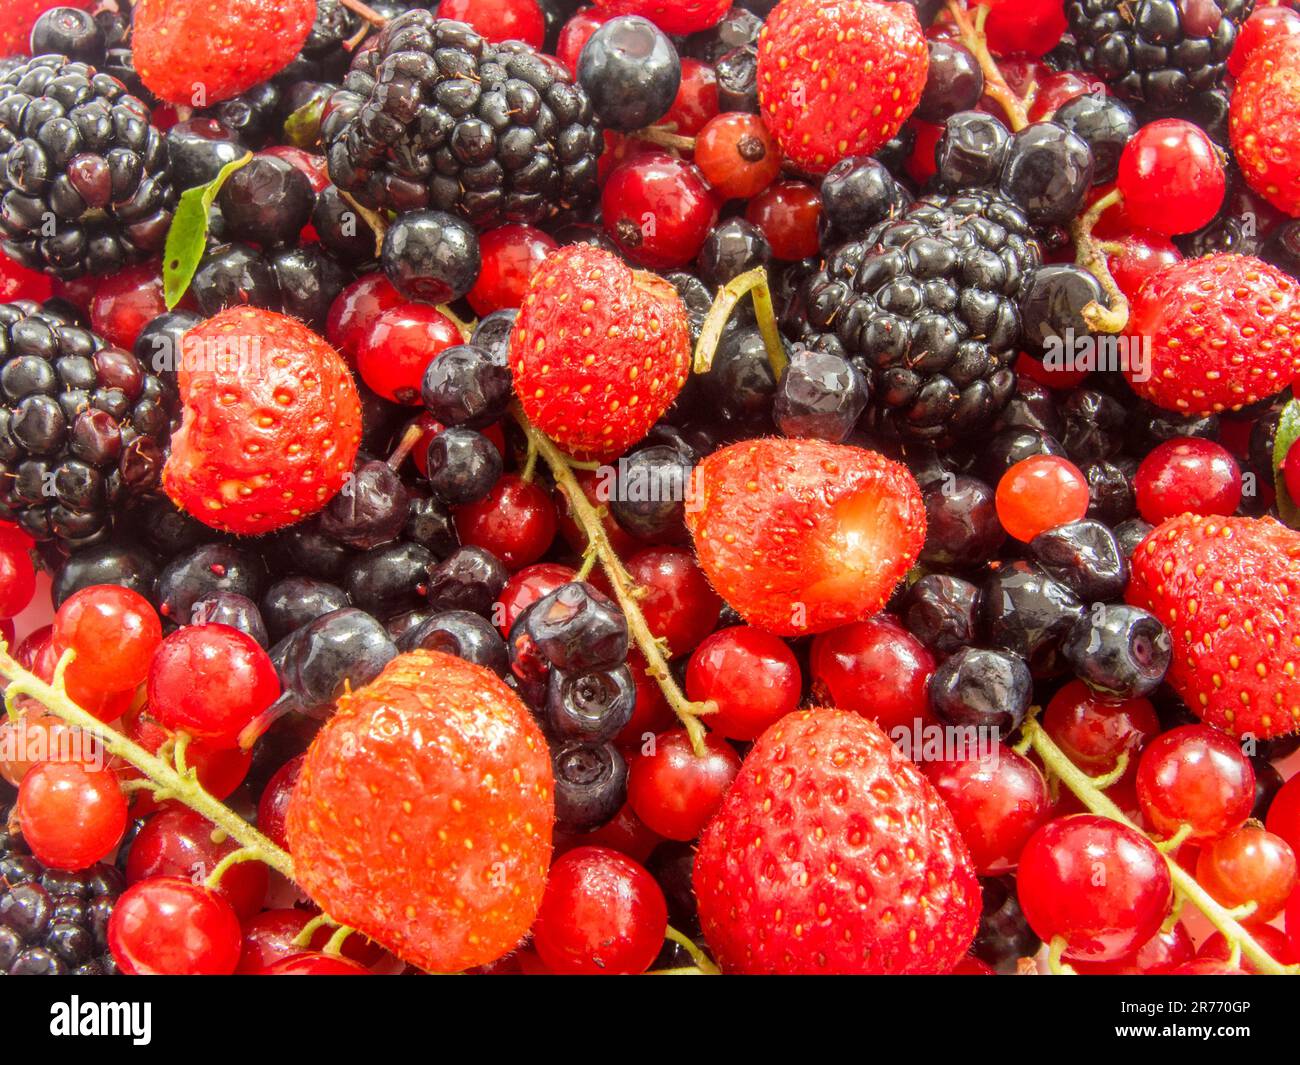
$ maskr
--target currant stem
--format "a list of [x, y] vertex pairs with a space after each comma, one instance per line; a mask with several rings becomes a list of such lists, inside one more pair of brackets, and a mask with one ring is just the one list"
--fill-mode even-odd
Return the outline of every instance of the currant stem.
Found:
[[659, 641], [650, 630], [637, 601], [639, 589], [609, 540], [599, 515], [580, 487], [565, 457], [550, 438], [534, 426], [517, 402], [510, 407], [512, 414], [551, 471], [556, 483], [568, 500], [574, 517], [588, 538], [587, 551], [592, 552], [602, 565], [615, 596], [626, 618], [630, 634], [645, 658], [648, 674], [653, 677], [688, 734], [696, 755], [705, 754], [704, 739], [706, 730], [699, 719], [701, 715], [717, 711], [712, 702], [702, 704], [689, 701], [673, 679]]
[[381, 27], [387, 23], [388, 19], [383, 15], [371, 8], [360, 0], [340, 0], [341, 5], [359, 16], [366, 21], [376, 26]]
[[1108, 773], [1091, 778], [1093, 786], [1100, 791], [1106, 791], [1123, 777], [1129, 766], [1129, 751], [1122, 751], [1119, 756], [1115, 767]]
[[1130, 308], [1128, 299], [1115, 281], [1107, 262], [1107, 245], [1093, 237], [1093, 231], [1101, 217], [1109, 208], [1122, 202], [1122, 196], [1117, 188], [1101, 198], [1070, 225], [1076, 251], [1076, 263], [1095, 277], [1101, 285], [1112, 305], [1108, 308], [1095, 302], [1089, 303], [1081, 312], [1090, 328], [1099, 333], [1116, 334], [1123, 332], [1128, 323]]
[[739, 300], [751, 292], [759, 327], [774, 375], [779, 380], [788, 361], [777, 323], [766, 270], [760, 266], [737, 276], [721, 288], [705, 320], [694, 352], [693, 369], [695, 373], [709, 373], [724, 328]]
[[[1254, 963], [1258, 973], [1265, 975], [1283, 975], [1298, 972], [1297, 966], [1283, 966], [1264, 950], [1238, 921], [1234, 913], [1221, 905], [1201, 887], [1194, 877], [1165, 853], [1165, 859], [1176, 892], [1202, 912], [1215, 928], [1222, 933], [1230, 945], [1239, 944], [1243, 953]], [[1115, 821], [1136, 832], [1142, 833], [1107, 795], [1096, 788], [1091, 778], [1074, 764], [1046, 733], [1036, 720], [1028, 720], [1024, 727], [1031, 739], [1032, 747], [1044, 763], [1091, 812]]]
[[396, 447], [387, 461], [387, 465], [395, 471], [402, 465], [425, 432], [418, 422], [412, 422], [404, 432]]
[[346, 925], [339, 925], [322, 948], [322, 952], [336, 956], [341, 955], [343, 945], [347, 938], [354, 934], [356, 930]]
[[1006, 113], [1013, 131], [1018, 131], [1030, 124], [1024, 100], [1011, 89], [988, 48], [984, 27], [989, 11], [988, 5], [980, 5], [976, 10], [976, 21], [972, 23], [962, 0], [947, 0], [947, 7], [958, 29], [962, 44], [975, 56], [985, 76], [985, 92], [999, 104]]
[[204, 886], [214, 890], [219, 886], [224, 875], [232, 866], [252, 860], [260, 860], [260, 855], [255, 850], [248, 848], [240, 848], [223, 857], [212, 870], [204, 882]]
[[320, 928], [327, 927], [338, 929], [343, 927], [336, 922], [326, 914], [321, 913], [309, 920], [300, 931], [293, 941], [294, 946], [308, 948], [313, 937]]
[[716, 965], [688, 936], [669, 925], [666, 929], [665, 937], [683, 948], [695, 963], [696, 968], [704, 975], [721, 975], [720, 971]]
[[695, 138], [679, 134], [664, 127], [658, 126], [650, 126], [637, 131], [632, 135], [638, 139], [661, 146], [683, 151], [693, 152], [696, 144]]
[[[7, 693], [26, 695], [45, 707], [48, 711], [102, 744], [106, 750], [134, 766], [160, 789], [202, 815], [254, 854], [256, 858], [291, 880], [294, 876], [292, 857], [201, 787], [192, 773], [182, 774], [173, 766], [104, 724], [73, 701], [62, 688], [47, 684], [25, 669], [10, 656], [7, 645], [0, 641], [0, 675], [10, 681]], [[59, 678], [76, 653], [70, 650], [63, 655], [54, 675]]]

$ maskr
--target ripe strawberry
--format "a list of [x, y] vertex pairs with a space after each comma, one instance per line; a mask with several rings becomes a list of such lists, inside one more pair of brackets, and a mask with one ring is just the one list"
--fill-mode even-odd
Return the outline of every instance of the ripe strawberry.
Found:
[[410, 963], [435, 972], [452, 972], [491, 962], [515, 948], [531, 926], [541, 903], [549, 865], [554, 814], [552, 772], [546, 741], [520, 699], [489, 670], [437, 651], [417, 651], [398, 656], [368, 685], [344, 696], [308, 751], [285, 817], [296, 882], [325, 910]]
[[807, 172], [824, 173], [845, 156], [870, 154], [894, 136], [917, 106], [926, 82], [929, 62], [927, 45], [913, 7], [906, 3], [881, 3], [870, 0], [782, 0], [767, 18], [758, 41], [758, 94], [764, 121], [787, 157]]
[[93, 0], [6, 0], [0, 20], [0, 57], [30, 54], [30, 37], [32, 28], [39, 17], [48, 10], [59, 7], [70, 7], [86, 10], [92, 9]]
[[1300, 535], [1271, 519], [1205, 517], [1187, 514], [1162, 522], [1139, 546], [1133, 557], [1127, 601], [1152, 613], [1168, 626], [1174, 649], [1167, 680], [1192, 711], [1210, 724], [1238, 736], [1272, 737], [1300, 729], [1300, 679], [1297, 675], [1300, 644]]
[[1294, 279], [1272, 265], [1250, 256], [1226, 253], [1183, 261], [1163, 268], [1145, 283], [1132, 304], [1128, 328], [1130, 347], [1128, 377], [1136, 393], [1159, 406], [1184, 414], [1204, 414], [1237, 409], [1283, 391], [1300, 372], [1300, 291]]
[[716, 960], [726, 971], [747, 974], [936, 974], [949, 972], [964, 956], [978, 925], [981, 892], [967, 850], [946, 806], [928, 781], [875, 724], [857, 714], [822, 708], [791, 713], [758, 737], [716, 816], [702, 835], [692, 875], [702, 930]]
[[1300, 37], [1280, 36], [1250, 54], [1233, 90], [1230, 111], [1230, 141], [1243, 175], [1251, 188], [1281, 210], [1293, 216], [1300, 216], [1300, 75]]
[[734, 444], [711, 455], [699, 466], [696, 497], [687, 501], [686, 517], [701, 568], [715, 588], [748, 622], [779, 635], [792, 636], [823, 631], [876, 614], [919, 554], [925, 540], [926, 518], [919, 488], [907, 468], [869, 450], [808, 439], [757, 439]]
[[638, 15], [648, 19], [667, 34], [685, 35], [711, 28], [721, 21], [731, 7], [731, 0], [595, 0], [596, 7], [609, 16]]
[[553, 252], [533, 273], [510, 340], [510, 360], [516, 391], [529, 418], [566, 450], [578, 458], [603, 459], [613, 458], [641, 439], [669, 407], [685, 383], [692, 351], [685, 307], [672, 285], [654, 275], [632, 271], [612, 253], [581, 243]]
[[278, 73], [299, 54], [316, 18], [316, 0], [223, 0], [218, 4], [195, 3], [191, 0], [140, 0], [135, 4], [132, 41], [136, 69], [142, 80], [158, 97], [172, 103], [200, 107], [237, 95]]
[[322, 338], [297, 320], [266, 310], [238, 306], [222, 312], [186, 333], [177, 379], [185, 413], [163, 472], [163, 488], [177, 505], [214, 529], [250, 536], [287, 526], [321, 510], [347, 482], [360, 444], [361, 414], [357, 389], [343, 360]]

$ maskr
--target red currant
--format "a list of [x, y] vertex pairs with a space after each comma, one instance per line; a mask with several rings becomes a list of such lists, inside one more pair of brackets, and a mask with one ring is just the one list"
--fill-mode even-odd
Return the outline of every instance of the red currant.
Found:
[[533, 271], [558, 245], [552, 237], [533, 227], [519, 224], [507, 224], [488, 231], [480, 236], [481, 271], [467, 298], [476, 313], [486, 315], [498, 309], [520, 307]]
[[381, 271], [361, 277], [344, 288], [331, 305], [327, 321], [325, 334], [330, 343], [350, 363], [354, 363], [362, 342], [378, 318], [386, 311], [403, 305], [405, 301]]
[[1039, 455], [1022, 460], [1008, 469], [997, 485], [995, 500], [998, 516], [1003, 526], [1013, 538], [1027, 543], [1041, 532], [1081, 519], [1086, 515], [1090, 499], [1087, 479], [1074, 464], [1059, 456]]
[[111, 344], [130, 351], [134, 346], [141, 331], [151, 321], [168, 310], [164, 297], [162, 271], [157, 263], [148, 263], [127, 268], [117, 274], [102, 279], [95, 291], [90, 310], [91, 328]]
[[1138, 131], [1125, 147], [1121, 155], [1117, 185], [1124, 198], [1125, 211], [1133, 226], [1170, 236], [1194, 232], [1212, 220], [1223, 203], [1226, 187], [1226, 176], [1217, 150], [1207, 134], [1193, 123], [1179, 119], [1163, 119], [1148, 124]]
[[541, 7], [536, 0], [441, 0], [438, 10], [439, 17], [466, 23], [490, 42], [497, 43], [509, 40], [521, 40], [538, 50], [542, 48], [545, 35], [545, 20]]
[[300, 952], [272, 964], [265, 970], [265, 975], [272, 976], [350, 976], [373, 975], [367, 968], [347, 959], [335, 955], [317, 952]]
[[[251, 751], [244, 751], [234, 747], [213, 746], [195, 739], [186, 748], [186, 761], [195, 772], [199, 783], [208, 793], [219, 799], [225, 799], [235, 791], [247, 776], [253, 756]], [[122, 719], [122, 727], [128, 736], [151, 753], [155, 753], [172, 734], [151, 715], [146, 704], [127, 710]], [[138, 816], [146, 815], [156, 808], [152, 795], [146, 792], [137, 795], [133, 809]], [[119, 777], [129, 779], [139, 776], [131, 767], [123, 767], [119, 772]]]
[[77, 653], [67, 672], [112, 692], [136, 687], [146, 679], [153, 655], [162, 639], [161, 621], [152, 605], [136, 591], [114, 585], [99, 585], [81, 589], [68, 598], [56, 612], [52, 639], [59, 655], [70, 649]]
[[[1277, 961], [1285, 965], [1293, 964], [1296, 959], [1290, 940], [1284, 932], [1269, 925], [1257, 925], [1250, 928], [1250, 935], [1267, 953]], [[1216, 931], [1201, 946], [1195, 957], [1227, 963], [1231, 959], [1232, 949], [1223, 933]], [[1238, 963], [1243, 970], [1252, 974], [1256, 971], [1253, 962], [1243, 954]]]
[[109, 947], [122, 973], [129, 975], [228, 975], [234, 973], [240, 957], [242, 937], [238, 919], [229, 904], [214, 892], [183, 877], [162, 877], [139, 882], [129, 887], [118, 899], [108, 926]]
[[652, 633], [666, 641], [674, 656], [688, 653], [715, 628], [723, 602], [709, 584], [689, 550], [667, 546], [648, 548], [630, 557], [625, 565], [633, 580], [645, 593], [638, 603]]
[[607, 823], [592, 831], [568, 833], [558, 829], [554, 851], [557, 855], [581, 846], [596, 846], [607, 847], [626, 855], [638, 863], [644, 863], [663, 838], [647, 826], [637, 815], [629, 803], [624, 803], [619, 812]]
[[[679, 135], [694, 136], [713, 118], [719, 114], [719, 97], [716, 71], [712, 65], [684, 56], [681, 60], [681, 79], [676, 97], [660, 124], [672, 124]], [[698, 142], [696, 160], [698, 164]]]
[[383, 312], [374, 321], [358, 345], [356, 357], [356, 368], [366, 385], [385, 399], [410, 406], [420, 405], [420, 389], [426, 368], [436, 355], [447, 348], [464, 343], [458, 327], [437, 308], [427, 304], [407, 303]]
[[1219, 730], [1203, 725], [1181, 726], [1155, 738], [1144, 752], [1138, 766], [1137, 795], [1144, 819], [1153, 831], [1165, 837], [1173, 836], [1184, 824], [1192, 830], [1187, 839], [1195, 843], [1209, 842], [1240, 826], [1250, 814], [1254, 802], [1255, 776], [1252, 766], [1235, 742]]
[[[103, 722], [113, 722], [128, 709], [134, 698], [134, 690], [106, 691], [95, 682], [93, 674], [88, 678], [79, 672], [65, 672], [64, 680], [67, 692], [72, 701]], [[31, 668], [35, 674], [47, 683], [52, 683], [61, 655], [52, 639], [43, 643]]]
[[52, 296], [53, 288], [51, 278], [47, 275], [24, 267], [12, 259], [6, 254], [0, 251], [0, 303], [7, 303], [23, 299], [43, 302]]
[[759, 116], [743, 112], [728, 112], [711, 119], [696, 136], [695, 161], [718, 195], [725, 199], [749, 199], [765, 190], [780, 174], [781, 156], [779, 149]]
[[555, 563], [538, 563], [520, 569], [510, 577], [497, 600], [494, 612], [494, 619], [502, 635], [507, 635], [519, 615], [530, 605], [561, 586], [576, 579], [576, 571], [570, 567]]
[[0, 544], [0, 617], [11, 618], [22, 612], [34, 599], [36, 584], [35, 570], [31, 557], [25, 547]]
[[1192, 960], [1195, 956], [1195, 945], [1185, 926], [1180, 921], [1167, 931], [1162, 928], [1133, 952], [1113, 961], [1095, 962], [1072, 959], [1071, 964], [1080, 975], [1154, 975], [1166, 973], [1176, 967]]
[[606, 12], [594, 7], [583, 7], [571, 16], [561, 29], [556, 46], [555, 55], [567, 68], [572, 76], [576, 76], [578, 60], [583, 47], [598, 28], [611, 18], [615, 17], [613, 12]]
[[916, 722], [933, 722], [927, 687], [937, 664], [933, 654], [892, 616], [884, 613], [866, 621], [849, 624], [818, 635], [813, 642], [809, 659], [813, 693], [817, 700], [844, 710], [851, 710], [876, 721], [887, 734], [899, 726], [911, 730]]
[[454, 520], [462, 544], [484, 548], [492, 553], [509, 569], [516, 570], [535, 562], [546, 552], [554, 539], [557, 526], [556, 510], [549, 494], [535, 483], [514, 474], [503, 474], [483, 500], [454, 508]]
[[675, 719], [659, 685], [648, 673], [643, 658], [634, 648], [629, 654], [628, 664], [632, 672], [636, 688], [636, 702], [631, 719], [614, 740], [622, 748], [638, 748], [651, 736], [671, 727]]
[[993, 0], [985, 27], [989, 48], [997, 55], [1022, 55], [1034, 57], [1044, 56], [1054, 48], [1067, 29], [1064, 0]]
[[781, 260], [799, 260], [817, 254], [819, 247], [818, 225], [821, 212], [820, 196], [817, 190], [804, 182], [792, 181], [780, 181], [749, 201], [745, 214], [746, 219], [761, 229], [770, 244], [773, 256]]
[[602, 847], [581, 847], [564, 854], [553, 863], [533, 933], [535, 947], [547, 969], [558, 974], [612, 975], [637, 974], [646, 970], [661, 950], [667, 925], [667, 908], [662, 890], [644, 868], [618, 852]]
[[730, 739], [751, 740], [797, 707], [802, 689], [801, 671], [794, 654], [783, 640], [760, 629], [742, 625], [721, 630], [707, 637], [691, 655], [686, 676], [686, 695], [693, 701], [713, 701], [718, 711], [708, 716], [707, 723], [712, 730]]
[[1071, 100], [1090, 93], [1094, 90], [1094, 83], [1089, 81], [1078, 73], [1073, 71], [1062, 71], [1048, 75], [1038, 87], [1028, 113], [1031, 122], [1050, 120], [1054, 113]]
[[1146, 742], [1160, 731], [1159, 719], [1149, 699], [1138, 698], [1117, 702], [1104, 700], [1079, 679], [1064, 684], [1049, 703], [1040, 723], [1048, 735], [1076, 765], [1095, 777], [1114, 770], [1122, 753], [1128, 752], [1132, 766], [1136, 766], [1136, 756]]
[[1196, 877], [1201, 886], [1220, 903], [1230, 909], [1254, 902], [1257, 907], [1243, 920], [1253, 925], [1265, 923], [1281, 912], [1297, 883], [1296, 855], [1284, 839], [1251, 822], [1201, 848], [1196, 867]]
[[269, 656], [250, 636], [228, 626], [211, 624], [186, 627], [168, 636], [159, 646], [148, 675], [148, 700], [152, 712], [164, 726], [207, 741], [212, 746], [235, 746], [240, 731], [274, 702], [280, 694], [279, 679]]
[[43, 761], [31, 767], [22, 780], [15, 809], [24, 839], [34, 855], [48, 867], [65, 870], [81, 870], [106, 857], [118, 844], [127, 825], [127, 803], [113, 771], [86, 761]]
[[669, 270], [682, 267], [694, 260], [718, 217], [719, 203], [696, 165], [661, 153], [636, 156], [620, 164], [610, 175], [602, 194], [602, 215], [605, 231], [619, 248], [636, 263], [655, 270]]
[[1023, 848], [1017, 874], [1017, 888], [1024, 915], [1035, 932], [1047, 943], [1059, 936], [1065, 940], [1065, 956], [1104, 961], [1122, 958], [1154, 935], [1170, 909], [1171, 878], [1165, 859], [1147, 837], [1110, 819], [1088, 813], [1055, 820], [1039, 828]]
[[1240, 468], [1230, 452], [1216, 442], [1196, 437], [1180, 437], [1163, 442], [1150, 451], [1138, 467], [1134, 480], [1138, 508], [1142, 518], [1153, 525], [1186, 512], [1209, 516], [1230, 516], [1236, 511], [1242, 496], [1242, 480]]
[[629, 765], [628, 802], [641, 820], [653, 831], [666, 838], [687, 841], [695, 839], [715, 813], [740, 768], [740, 758], [726, 741], [712, 733], [705, 737], [706, 754], [697, 757], [684, 728], [656, 736], [647, 752], [643, 750]]
[[1182, 260], [1182, 254], [1169, 238], [1159, 234], [1146, 231], [1137, 231], [1114, 237], [1111, 242], [1120, 246], [1108, 253], [1108, 266], [1117, 285], [1129, 300], [1135, 299], [1144, 283], [1165, 268]]
[[305, 754], [290, 759], [271, 777], [264, 788], [258, 803], [257, 814], [257, 824], [259, 829], [278, 846], [287, 849], [288, 845], [285, 829], [285, 820], [290, 799], [305, 758]]
[[[243, 921], [243, 950], [235, 973], [250, 975], [263, 975], [273, 965], [303, 953], [306, 948], [296, 945], [295, 941], [316, 914], [304, 909], [270, 909]], [[344, 941], [342, 952], [346, 958], [364, 968], [384, 957], [386, 952], [360, 935], [352, 935]], [[329, 926], [321, 926], [313, 933], [309, 946], [310, 951], [316, 951], [325, 946], [333, 931]]]
[[1296, 852], [1300, 854], [1300, 776], [1296, 776], [1287, 781], [1274, 797], [1266, 816], [1266, 826], [1269, 831], [1278, 835], [1285, 840]]
[[943, 126], [917, 119], [914, 123], [916, 130], [915, 140], [905, 165], [906, 172], [917, 184], [925, 184], [937, 173], [936, 148], [945, 131]]

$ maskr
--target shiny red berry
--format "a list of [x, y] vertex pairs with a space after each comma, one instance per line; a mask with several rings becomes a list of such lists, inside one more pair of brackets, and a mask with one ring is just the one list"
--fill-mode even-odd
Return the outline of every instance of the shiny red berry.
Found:
[[1134, 480], [1138, 510], [1144, 520], [1154, 525], [1186, 512], [1208, 516], [1229, 516], [1235, 513], [1242, 497], [1242, 475], [1237, 461], [1221, 444], [1198, 437], [1182, 437], [1162, 442], [1149, 452], [1138, 467]]
[[1219, 153], [1206, 133], [1193, 123], [1179, 119], [1162, 119], [1141, 128], [1125, 147], [1121, 155], [1117, 182], [1128, 218], [1134, 226], [1170, 236], [1193, 232], [1212, 220], [1223, 202], [1226, 186], [1226, 177]]
[[684, 841], [695, 839], [715, 813], [740, 768], [741, 759], [724, 739], [712, 733], [706, 736], [704, 755], [696, 755], [684, 728], [657, 735], [629, 764], [628, 802], [644, 824], [662, 837]]
[[760, 629], [742, 625], [721, 630], [707, 637], [692, 654], [686, 673], [686, 695], [694, 701], [715, 703], [717, 711], [706, 718], [709, 729], [731, 739], [753, 740], [767, 728], [797, 707], [802, 689], [801, 671], [794, 654], [784, 640]]
[[234, 972], [240, 957], [242, 936], [239, 921], [230, 905], [214, 892], [184, 877], [161, 877], [132, 884], [118, 899], [108, 926], [109, 947], [121, 971], [129, 975], [228, 975]]

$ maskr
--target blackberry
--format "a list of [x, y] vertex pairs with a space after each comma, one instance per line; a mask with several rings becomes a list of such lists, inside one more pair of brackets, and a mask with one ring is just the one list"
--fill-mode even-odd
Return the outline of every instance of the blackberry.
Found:
[[[103, 862], [74, 874], [47, 868], [33, 856], [20, 836], [0, 827], [0, 971], [13, 975], [117, 975], [117, 966], [108, 948], [107, 931], [115, 903], [125, 886], [121, 872]], [[0, 825], [8, 824], [9, 810], [4, 809]]]
[[342, 89], [330, 97], [321, 128], [330, 174], [336, 186], [355, 195], [366, 206], [403, 212], [431, 208], [459, 214], [479, 228], [505, 222], [537, 223], [564, 209], [582, 207], [596, 199], [597, 158], [603, 146], [587, 94], [553, 63], [517, 41], [491, 45], [466, 25], [416, 9], [391, 20], [378, 34], [375, 46], [358, 52]]
[[116, 78], [60, 56], [48, 55], [32, 59], [0, 78], [0, 153], [5, 153], [5, 166], [0, 171], [0, 234], [5, 252], [23, 264], [67, 280], [84, 274], [110, 274], [162, 251], [176, 200], [169, 173], [165, 138], [152, 123], [148, 107]]
[[900, 216], [877, 223], [862, 236], [830, 251], [822, 268], [804, 283], [803, 298], [809, 330], [835, 334], [850, 356], [860, 356], [873, 375], [870, 411], [875, 431], [887, 436], [939, 440], [967, 437], [990, 425], [1011, 396], [1017, 379], [1011, 365], [1022, 335], [1019, 303], [1030, 275], [1040, 265], [1040, 252], [1023, 209], [994, 191], [975, 190], [921, 198]]
[[1253, 9], [1255, 0], [1199, 0], [1194, 4], [1172, 0], [1069, 0], [1065, 11], [1084, 67], [1107, 81], [1117, 96], [1154, 114], [1170, 114], [1186, 108], [1214, 112], [1214, 97], [1226, 97], [1223, 87], [1227, 61], [1240, 27]]
[[99, 542], [110, 528], [112, 511], [130, 498], [156, 488], [162, 469], [174, 397], [132, 354], [109, 345], [88, 330], [74, 326], [28, 302], [0, 305], [0, 514], [18, 522], [35, 540], [60, 540], [71, 546]]

